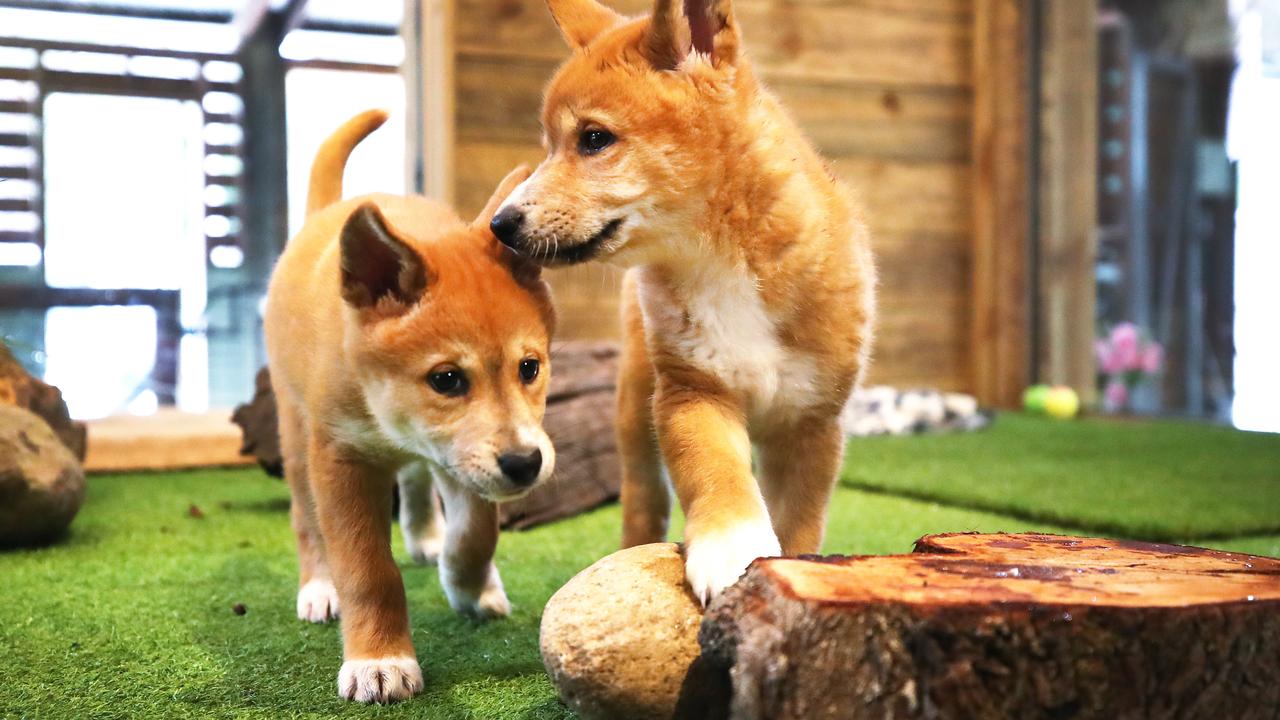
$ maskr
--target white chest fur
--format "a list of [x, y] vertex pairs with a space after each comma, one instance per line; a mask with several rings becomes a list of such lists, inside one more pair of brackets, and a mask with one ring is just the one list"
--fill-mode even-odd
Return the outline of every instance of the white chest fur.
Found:
[[779, 339], [775, 320], [765, 305], [753, 277], [740, 269], [709, 266], [685, 272], [677, 282], [641, 277], [639, 296], [649, 343], [675, 355], [723, 382], [728, 388], [745, 396], [752, 420], [764, 420], [779, 413], [778, 419], [816, 403], [815, 365], [811, 357], [786, 347]]

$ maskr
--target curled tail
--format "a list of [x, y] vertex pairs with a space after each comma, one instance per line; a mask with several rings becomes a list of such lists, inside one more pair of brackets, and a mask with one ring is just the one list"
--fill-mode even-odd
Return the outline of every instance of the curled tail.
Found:
[[360, 113], [343, 124], [323, 142], [313, 162], [310, 175], [307, 208], [308, 216], [341, 199], [343, 176], [348, 157], [356, 145], [385, 122], [389, 116], [386, 110], [375, 109]]

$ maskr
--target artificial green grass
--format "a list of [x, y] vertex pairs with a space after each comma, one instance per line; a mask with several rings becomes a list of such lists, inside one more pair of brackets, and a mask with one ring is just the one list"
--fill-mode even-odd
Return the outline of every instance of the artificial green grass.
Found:
[[[253, 469], [91, 477], [88, 499], [68, 538], [53, 547], [0, 554], [0, 718], [268, 718], [409, 717], [441, 720], [570, 719], [542, 670], [536, 633], [543, 604], [573, 574], [616, 548], [620, 524], [616, 505], [525, 533], [504, 533], [497, 558], [515, 611], [509, 619], [475, 626], [449, 610], [433, 570], [408, 563], [395, 531], [393, 542], [404, 574], [415, 646], [427, 680], [423, 695], [393, 707], [369, 707], [341, 701], [334, 686], [341, 655], [338, 627], [304, 624], [294, 617], [295, 566], [286, 487]], [[1125, 538], [1178, 531], [1183, 541], [1214, 531], [1225, 538], [1203, 544], [1255, 554], [1280, 555], [1280, 532], [1244, 538], [1264, 514], [1276, 521], [1276, 440], [1184, 425], [1154, 425], [1149, 438], [1124, 424], [1118, 441], [1099, 423], [1062, 424], [1004, 415], [991, 431], [972, 435], [854, 441], [845, 482], [866, 484], [876, 491], [837, 487], [829, 517], [826, 551], [850, 554], [907, 553], [918, 536], [932, 532], [1032, 530], [1079, 533], [1110, 524]], [[1014, 516], [896, 496], [890, 492], [937, 495], [951, 502], [1009, 508]], [[246, 605], [244, 616], [231, 611], [236, 602]], [[203, 518], [191, 517], [189, 506], [199, 506]]]
[[1280, 435], [1241, 432], [1202, 424], [1169, 421], [1143, 422], [1102, 418], [1067, 422], [1003, 413], [987, 431], [966, 434], [856, 439], [848, 450], [842, 481], [846, 486], [919, 498], [1077, 528], [1097, 534], [1113, 534], [1158, 541], [1211, 540], [1251, 535], [1280, 536]]
[[[426, 692], [413, 701], [385, 708], [359, 706], [337, 698], [335, 681], [341, 655], [338, 627], [304, 624], [294, 617], [295, 568], [285, 486], [252, 470], [111, 476], [91, 478], [88, 499], [67, 540], [47, 549], [0, 553], [0, 717], [77, 718], [185, 717], [214, 718], [260, 718], [360, 716], [498, 720], [572, 717], [560, 704], [544, 674], [537, 648], [537, 630], [543, 603], [574, 573], [615, 549], [620, 525], [616, 505], [550, 526], [501, 537], [498, 562], [515, 609], [511, 619], [475, 626], [449, 610], [433, 569], [411, 565], [394, 537], [409, 597], [414, 640], [426, 677]], [[907, 552], [916, 536], [937, 530], [1028, 530], [1028, 522], [840, 488], [833, 504], [827, 549], [845, 553]], [[192, 503], [202, 509], [203, 519], [189, 516]], [[243, 617], [231, 611], [236, 602], [247, 606]]]

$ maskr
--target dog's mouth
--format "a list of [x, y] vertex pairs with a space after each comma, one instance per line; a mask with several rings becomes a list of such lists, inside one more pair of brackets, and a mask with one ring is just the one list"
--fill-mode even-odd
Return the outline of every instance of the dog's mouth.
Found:
[[553, 265], [569, 265], [581, 263], [595, 258], [603, 246], [616, 235], [623, 222], [621, 217], [610, 221], [599, 231], [584, 242], [570, 247], [556, 248], [552, 249], [543, 259], [544, 264]]

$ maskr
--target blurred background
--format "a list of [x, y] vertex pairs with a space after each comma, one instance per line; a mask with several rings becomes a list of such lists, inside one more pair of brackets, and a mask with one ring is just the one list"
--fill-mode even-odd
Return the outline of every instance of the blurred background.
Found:
[[[872, 382], [974, 393], [987, 406], [1015, 406], [1030, 383], [1069, 384], [1093, 405], [1121, 412], [1203, 418], [1252, 430], [1280, 431], [1280, 179], [1280, 1], [1268, 0], [923, 0], [917, 2], [738, 0], [737, 13], [759, 73], [787, 104], [840, 176], [864, 196], [880, 262], [882, 318]], [[393, 110], [393, 122], [359, 147], [347, 171], [347, 193], [419, 191], [451, 200], [469, 217], [513, 164], [541, 159], [537, 113], [542, 85], [566, 52], [541, 0], [0, 0], [0, 334], [26, 369], [60, 387], [75, 418], [216, 415], [247, 399], [264, 358], [260, 309], [272, 261], [301, 221], [308, 165], [319, 142], [344, 118], [374, 105]], [[595, 266], [554, 272], [563, 339], [616, 337], [617, 271]], [[648, 1], [619, 0], [622, 12], [643, 12]]]

